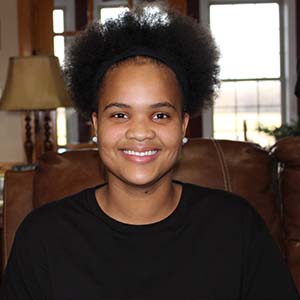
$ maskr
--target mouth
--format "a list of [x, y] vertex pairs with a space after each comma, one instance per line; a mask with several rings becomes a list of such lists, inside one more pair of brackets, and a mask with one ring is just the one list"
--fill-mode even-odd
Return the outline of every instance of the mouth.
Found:
[[122, 150], [124, 154], [132, 156], [137, 156], [142, 157], [147, 156], [151, 156], [155, 155], [158, 151], [158, 150], [139, 151], [129, 150], [125, 149], [123, 150]]
[[133, 162], [134, 163], [142, 164], [149, 163], [156, 159], [158, 157], [160, 150], [158, 149], [151, 149], [147, 148], [149, 149], [134, 149], [136, 150], [128, 149], [121, 149], [121, 152], [124, 158], [125, 158], [129, 161]]

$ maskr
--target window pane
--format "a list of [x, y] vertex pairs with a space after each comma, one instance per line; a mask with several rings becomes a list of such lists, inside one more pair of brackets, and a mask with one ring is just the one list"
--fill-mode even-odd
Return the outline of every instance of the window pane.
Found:
[[66, 109], [64, 108], [59, 108], [56, 110], [57, 114], [57, 142], [59, 146], [68, 144], [67, 143], [67, 139], [66, 124]]
[[245, 109], [249, 111], [257, 108], [258, 103], [257, 94], [257, 82], [255, 81], [247, 81], [243, 82], [243, 81], [235, 84], [236, 88], [235, 90], [236, 92], [236, 96], [237, 110], [245, 110]]
[[224, 133], [226, 132], [234, 135], [236, 132], [236, 127], [235, 113], [232, 113], [226, 110], [215, 110], [214, 115], [215, 115], [214, 124], [214, 128], [217, 133], [215, 134], [215, 138], [216, 137], [218, 133]]
[[115, 18], [121, 13], [125, 12], [129, 10], [127, 7], [108, 7], [106, 8], [101, 8], [100, 11], [100, 17], [101, 23], [103, 23], [107, 20], [111, 18]]
[[279, 19], [279, 5], [276, 3], [262, 3], [258, 4], [238, 4], [210, 5], [210, 26], [217, 43], [221, 51], [221, 60], [220, 58], [221, 72], [220, 74], [222, 79], [240, 79], [263, 78], [280, 78], [280, 42]]
[[54, 36], [54, 55], [58, 57], [61, 65], [62, 65], [65, 57], [65, 40], [64, 36], [58, 35], [59, 36]]
[[272, 139], [257, 131], [259, 125], [270, 127], [280, 126], [281, 122], [281, 108], [280, 101], [281, 97], [280, 80], [266, 81], [251, 81], [223, 82], [221, 87], [220, 94], [214, 106], [214, 137], [219, 138], [233, 138], [239, 140], [244, 140], [244, 124], [246, 121], [247, 129], [247, 134], [248, 140], [258, 143], [264, 146], [271, 143]]
[[53, 32], [56, 33], [60, 33], [64, 32], [64, 11], [61, 9], [54, 9], [53, 12]]
[[223, 83], [221, 87], [221, 92], [218, 97], [218, 98], [215, 103], [215, 108], [221, 107], [223, 108], [228, 107], [226, 108], [234, 109], [236, 104], [235, 101], [235, 82], [225, 82], [227, 83]]
[[259, 93], [261, 109], [265, 109], [268, 107], [276, 107], [280, 108], [281, 104], [281, 85], [279, 81], [262, 81], [260, 82], [259, 83]]

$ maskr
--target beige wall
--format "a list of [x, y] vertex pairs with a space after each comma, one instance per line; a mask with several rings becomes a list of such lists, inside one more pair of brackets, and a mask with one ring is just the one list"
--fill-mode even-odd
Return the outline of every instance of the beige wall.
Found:
[[[1, 96], [5, 83], [7, 70], [8, 60], [10, 56], [18, 56], [18, 40], [17, 7], [17, 0], [0, 0], [0, 74], [0, 94]], [[24, 161], [24, 155], [22, 141], [22, 133], [23, 117], [21, 113], [0, 111], [0, 162], [19, 162]]]

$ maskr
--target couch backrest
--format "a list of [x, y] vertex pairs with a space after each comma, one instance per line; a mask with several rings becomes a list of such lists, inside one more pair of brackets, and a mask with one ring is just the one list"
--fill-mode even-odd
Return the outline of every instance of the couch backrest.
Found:
[[60, 199], [64, 197], [78, 192], [87, 187], [92, 187], [104, 182], [104, 168], [99, 158], [98, 152], [95, 150], [80, 150], [78, 151], [72, 151], [62, 154], [58, 154], [53, 152], [49, 152], [40, 159], [37, 171], [34, 178], [33, 187], [33, 207], [36, 208], [51, 201]]
[[[244, 197], [254, 206], [264, 219], [278, 245], [283, 249], [283, 230], [281, 224], [280, 208], [276, 191], [274, 171], [274, 160], [267, 151], [251, 143], [205, 139], [191, 139], [183, 148], [180, 160], [175, 169], [174, 178], [183, 181], [198, 184], [203, 186], [221, 189], [236, 193]], [[91, 150], [65, 152], [64, 154], [48, 153], [41, 158], [36, 171], [26, 172], [18, 172], [10, 171], [6, 173], [4, 205], [4, 239], [3, 260], [5, 266], [9, 254], [16, 229], [25, 216], [30, 210], [46, 203], [80, 191], [81, 189], [97, 185], [105, 180], [104, 168], [99, 159], [97, 151]]]

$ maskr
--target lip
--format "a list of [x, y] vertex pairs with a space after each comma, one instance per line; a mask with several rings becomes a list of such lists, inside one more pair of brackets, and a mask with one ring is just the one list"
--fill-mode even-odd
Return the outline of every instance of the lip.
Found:
[[[122, 156], [126, 159], [132, 162], [139, 163], [148, 163], [154, 160], [159, 156], [160, 150], [156, 148], [151, 147], [142, 147], [144, 148], [138, 147], [131, 147], [127, 148], [124, 148], [119, 150]], [[135, 155], [134, 152], [138, 152], [139, 154], [140, 155]]]

